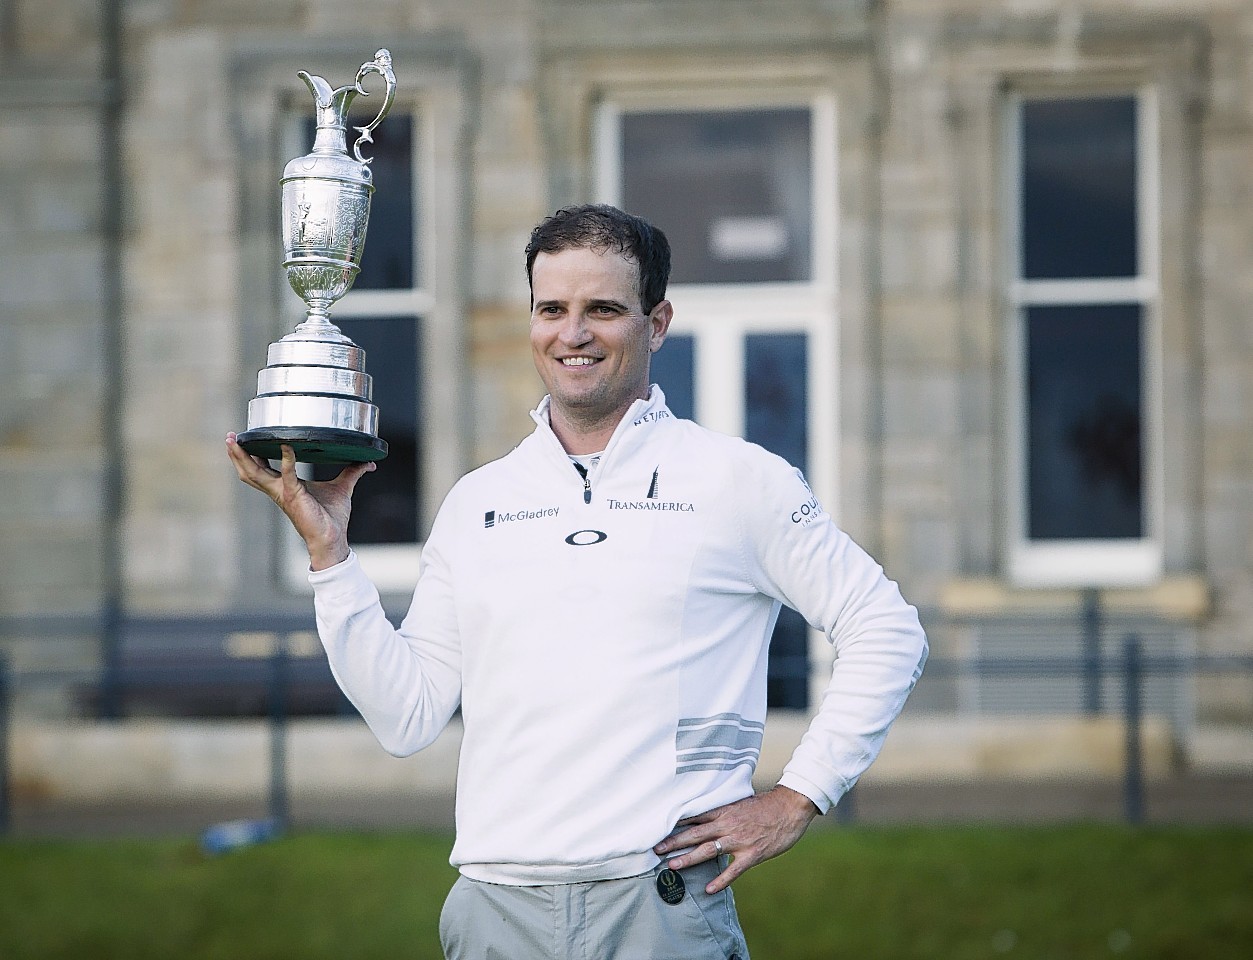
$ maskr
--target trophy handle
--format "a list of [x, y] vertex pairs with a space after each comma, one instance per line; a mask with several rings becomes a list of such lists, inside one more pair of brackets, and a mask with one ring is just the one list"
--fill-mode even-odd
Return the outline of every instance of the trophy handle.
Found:
[[368, 163], [373, 159], [363, 157], [361, 151], [362, 143], [373, 143], [371, 132], [384, 118], [390, 109], [395, 95], [396, 83], [390, 52], [386, 49], [381, 49], [376, 52], [375, 59], [362, 65], [356, 75], [355, 88], [359, 94], [369, 96], [368, 92], [362, 87], [362, 80], [371, 73], [378, 73], [386, 80], [386, 91], [384, 101], [378, 114], [368, 125], [353, 128], [361, 134], [354, 143], [353, 150], [356, 159], [363, 163]]

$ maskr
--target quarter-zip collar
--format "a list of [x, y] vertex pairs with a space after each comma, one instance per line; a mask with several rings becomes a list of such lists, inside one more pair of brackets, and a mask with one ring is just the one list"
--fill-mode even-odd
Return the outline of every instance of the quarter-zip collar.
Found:
[[[615, 429], [601, 456], [600, 461], [593, 473], [603, 475], [617, 448], [622, 444], [624, 436], [631, 430], [650, 420], [654, 421], [663, 418], [656, 415], [666, 410], [665, 395], [657, 384], [652, 384], [648, 398], [634, 400]], [[549, 452], [566, 463], [570, 463], [569, 456], [551, 426], [549, 412], [551, 397], [546, 395], [530, 415], [537, 425], [535, 434], [546, 438], [545, 444]], [[583, 473], [580, 469], [581, 480], [584, 490], [584, 502], [590, 504], [592, 472]]]

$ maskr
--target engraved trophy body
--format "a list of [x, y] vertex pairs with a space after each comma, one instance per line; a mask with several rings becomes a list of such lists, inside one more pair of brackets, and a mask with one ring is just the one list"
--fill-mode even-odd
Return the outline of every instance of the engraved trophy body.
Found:
[[[389, 52], [384, 49], [360, 68], [353, 84], [333, 89], [325, 79], [299, 71], [316, 100], [317, 118], [315, 141], [311, 153], [288, 162], [282, 178], [282, 230], [285, 252], [284, 266], [290, 286], [308, 305], [306, 318], [294, 331], [268, 347], [267, 366], [258, 373], [257, 396], [248, 404], [248, 429], [237, 437], [240, 446], [252, 455], [279, 460], [283, 443], [292, 446], [299, 462], [337, 463], [379, 460], [387, 456], [387, 443], [377, 436], [378, 409], [372, 402], [372, 380], [365, 372], [365, 354], [329, 320], [329, 308], [350, 289], [359, 270], [373, 189], [369, 160], [360, 150], [391, 107], [396, 85]], [[349, 154], [346, 137], [348, 109], [356, 95], [368, 95], [361, 83], [371, 73], [379, 73], [387, 83], [384, 102], [373, 122], [355, 129], [360, 133]]]

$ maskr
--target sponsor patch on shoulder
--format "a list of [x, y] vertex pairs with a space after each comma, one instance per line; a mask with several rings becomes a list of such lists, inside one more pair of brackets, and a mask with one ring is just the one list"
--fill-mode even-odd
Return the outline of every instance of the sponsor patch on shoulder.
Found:
[[824, 514], [824, 510], [806, 480], [801, 476], [801, 480], [808, 498], [791, 512], [790, 518], [793, 523], [805, 527], [809, 525]]

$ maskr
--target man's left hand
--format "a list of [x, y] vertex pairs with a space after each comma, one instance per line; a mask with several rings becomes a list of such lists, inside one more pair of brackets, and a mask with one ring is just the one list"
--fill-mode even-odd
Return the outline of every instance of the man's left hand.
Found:
[[751, 867], [781, 854], [794, 845], [820, 811], [807, 797], [786, 787], [777, 786], [770, 790], [680, 821], [676, 832], [653, 848], [660, 857], [673, 850], [691, 848], [681, 856], [668, 860], [667, 867], [677, 870], [714, 859], [722, 854], [730, 854], [731, 861], [724, 871], [706, 886], [708, 894], [720, 892]]

